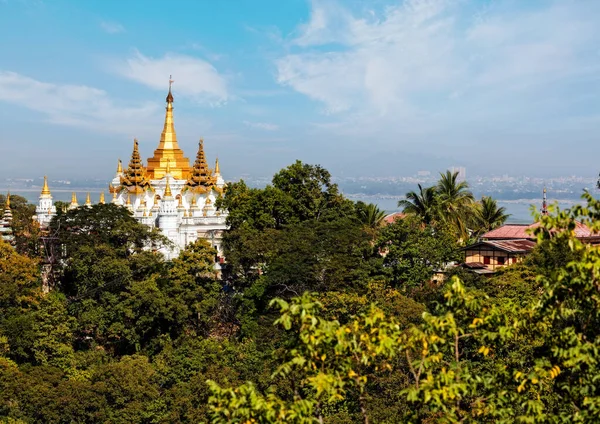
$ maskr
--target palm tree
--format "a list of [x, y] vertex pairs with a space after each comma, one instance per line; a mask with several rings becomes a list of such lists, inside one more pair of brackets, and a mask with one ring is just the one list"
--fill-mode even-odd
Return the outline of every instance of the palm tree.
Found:
[[490, 231], [504, 224], [510, 215], [505, 213], [507, 210], [503, 207], [498, 207], [497, 202], [493, 198], [484, 196], [481, 200], [482, 201], [476, 205], [474, 216], [474, 222], [477, 227], [477, 233], [480, 234]]
[[404, 213], [420, 216], [427, 225], [433, 221], [434, 221], [437, 213], [438, 201], [436, 194], [436, 188], [434, 187], [423, 188], [420, 184], [418, 184], [419, 192], [411, 191], [406, 194], [406, 199], [398, 201], [398, 207], [402, 207]]
[[366, 226], [370, 228], [374, 229], [381, 226], [385, 217], [385, 212], [379, 209], [377, 205], [371, 203], [366, 205], [358, 210], [358, 215], [361, 222]]
[[439, 200], [441, 216], [444, 221], [455, 227], [458, 237], [463, 240], [469, 239], [469, 233], [466, 222], [474, 203], [474, 197], [466, 181], [458, 182], [458, 172], [445, 171], [447, 173], [440, 173], [440, 179], [436, 186], [436, 194]]

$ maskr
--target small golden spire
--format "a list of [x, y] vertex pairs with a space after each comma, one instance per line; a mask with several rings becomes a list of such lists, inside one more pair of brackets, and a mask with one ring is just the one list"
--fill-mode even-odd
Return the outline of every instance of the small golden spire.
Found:
[[131, 205], [131, 200], [130, 195], [128, 192], [126, 203], [127, 205]]
[[99, 203], [101, 204], [105, 204], [105, 197], [104, 192], [101, 192], [100, 194]]
[[191, 204], [191, 206], [196, 206], [196, 196], [194, 195], [192, 195]]
[[5, 207], [6, 209], [10, 209], [11, 204], [10, 201], [10, 192], [8, 192], [6, 198]]
[[158, 207], [158, 196], [154, 196], [154, 200], [153, 207], [159, 208]]
[[78, 205], [77, 197], [75, 192], [72, 192], [72, 197], [70, 206], [73, 207], [77, 207]]
[[179, 196], [178, 203], [178, 208], [183, 208], [182, 196]]
[[43, 187], [41, 193], [43, 195], [49, 195], [51, 194], [48, 186], [47, 180], [47, 176], [44, 176], [44, 180]]
[[215, 174], [220, 174], [220, 170], [219, 161], [218, 157], [216, 158], [215, 169]]
[[172, 197], [172, 194], [169, 180], [167, 177], [166, 189], [165, 187], [164, 197]]
[[118, 160], [117, 174], [122, 174], [123, 172], [122, 162], [120, 158]]
[[90, 206], [92, 205], [91, 200], [90, 194], [88, 191], [85, 204], [86, 206]]

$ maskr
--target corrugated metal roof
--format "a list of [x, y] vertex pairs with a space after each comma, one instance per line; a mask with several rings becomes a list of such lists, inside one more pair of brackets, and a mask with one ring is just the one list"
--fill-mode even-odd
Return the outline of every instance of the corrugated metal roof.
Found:
[[462, 250], [469, 250], [474, 249], [478, 247], [485, 246], [498, 249], [506, 252], [513, 253], [526, 253], [531, 251], [536, 245], [536, 243], [530, 240], [526, 239], [515, 239], [513, 240], [485, 240], [463, 248]]

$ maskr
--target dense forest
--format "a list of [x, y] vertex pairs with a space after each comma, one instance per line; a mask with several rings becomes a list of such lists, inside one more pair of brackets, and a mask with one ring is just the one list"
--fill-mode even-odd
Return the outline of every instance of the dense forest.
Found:
[[474, 199], [467, 184], [447, 172], [434, 187], [418, 187], [402, 205], [407, 215], [388, 223], [376, 207], [344, 198], [325, 169], [297, 162], [277, 173], [266, 188], [250, 188], [242, 181], [230, 184], [217, 205], [230, 211], [224, 245], [227, 262], [220, 280], [214, 273], [215, 252], [204, 239], [192, 244], [175, 260], [165, 261], [155, 248], [165, 242], [160, 234], [137, 222], [125, 208], [105, 203], [58, 213], [45, 234], [31, 220], [35, 208], [16, 195], [12, 199], [15, 247], [0, 240], [0, 420], [9, 423], [311, 423], [598, 422], [600, 418], [600, 250], [575, 238], [573, 230], [577, 219], [600, 231], [600, 202], [584, 193], [587, 205], [538, 217], [537, 247], [525, 260], [485, 278], [459, 267], [462, 245], [504, 222], [506, 216], [491, 198]]

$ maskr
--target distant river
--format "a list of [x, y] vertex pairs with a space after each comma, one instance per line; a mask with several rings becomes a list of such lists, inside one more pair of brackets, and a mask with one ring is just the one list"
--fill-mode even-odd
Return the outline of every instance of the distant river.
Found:
[[[511, 215], [508, 222], [517, 223], [529, 223], [533, 221], [531, 213], [531, 205], [534, 204], [537, 211], [541, 208], [541, 199], [520, 199], [507, 201], [499, 200], [498, 205], [506, 208], [507, 213]], [[400, 211], [397, 205], [398, 201], [401, 197], [383, 196], [369, 196], [346, 194], [347, 197], [355, 201], [360, 200], [367, 203], [373, 203], [377, 204], [379, 208], [389, 213]], [[90, 192], [92, 203], [97, 203], [102, 190], [96, 189], [80, 189], [76, 191], [79, 204], [84, 204], [88, 192]], [[37, 204], [39, 195], [39, 189], [33, 190], [18, 190], [10, 191], [14, 194], [25, 197], [31, 203]], [[70, 202], [73, 190], [57, 189], [52, 190], [53, 199], [63, 201]], [[572, 206], [580, 201], [580, 199], [559, 200], [559, 206], [564, 209]], [[111, 196], [106, 189], [105, 192], [106, 202], [110, 201]], [[5, 193], [8, 190], [0, 188], [0, 193]], [[549, 199], [551, 205], [555, 200]]]

